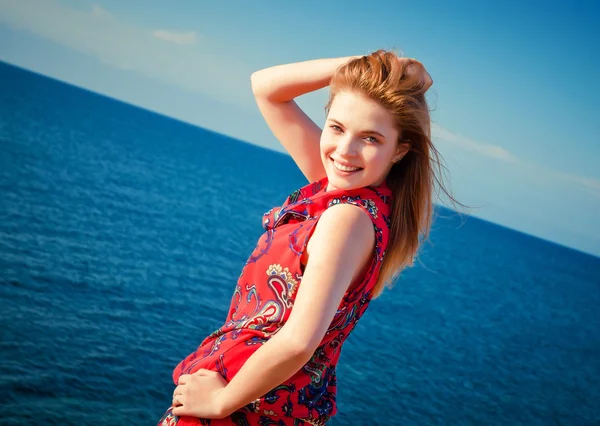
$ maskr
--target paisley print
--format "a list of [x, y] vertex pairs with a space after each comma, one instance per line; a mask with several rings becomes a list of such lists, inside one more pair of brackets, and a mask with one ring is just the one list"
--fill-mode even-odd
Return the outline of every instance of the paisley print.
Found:
[[269, 277], [269, 281], [280, 280], [278, 281], [282, 282], [286, 289], [286, 293], [287, 297], [285, 302], [287, 307], [290, 307], [293, 302], [293, 297], [295, 294], [298, 287], [298, 281], [294, 278], [292, 274], [287, 267], [285, 268], [278, 264], [270, 265], [267, 270], [267, 274]]
[[388, 241], [391, 193], [385, 183], [378, 187], [326, 191], [327, 178], [293, 191], [282, 206], [272, 208], [263, 216], [262, 225], [265, 231], [245, 264], [234, 288], [229, 310], [224, 324], [208, 336], [195, 351], [180, 362], [173, 372], [173, 379], [176, 384], [181, 374], [190, 374], [200, 369], [209, 369], [219, 372], [228, 382], [234, 377], [249, 357], [286, 323], [294, 304], [295, 298], [302, 281], [303, 268], [300, 259], [320, 216], [326, 209], [341, 203], [354, 205], [364, 210], [372, 220], [376, 239], [372, 260], [364, 275], [349, 287], [321, 343], [309, 361], [293, 376], [261, 397], [224, 419], [213, 420], [174, 416], [169, 407], [158, 426], [211, 425], [276, 425], [280, 426], [323, 425], [337, 412], [336, 402], [337, 384], [336, 369], [343, 344], [369, 305]]

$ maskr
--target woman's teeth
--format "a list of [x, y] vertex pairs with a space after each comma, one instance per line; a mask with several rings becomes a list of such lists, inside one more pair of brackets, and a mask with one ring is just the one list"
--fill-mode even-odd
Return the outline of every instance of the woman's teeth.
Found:
[[350, 172], [356, 171], [361, 169], [358, 167], [351, 167], [345, 166], [341, 164], [334, 160], [333, 163], [336, 168], [341, 171]]

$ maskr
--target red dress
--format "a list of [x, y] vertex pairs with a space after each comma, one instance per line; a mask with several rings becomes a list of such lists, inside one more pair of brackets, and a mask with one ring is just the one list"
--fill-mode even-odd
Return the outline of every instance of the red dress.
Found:
[[263, 220], [264, 233], [243, 268], [233, 295], [225, 324], [205, 339], [196, 351], [185, 358], [174, 370], [173, 379], [176, 385], [180, 375], [193, 373], [200, 369], [218, 371], [228, 382], [234, 377], [248, 358], [264, 343], [284, 325], [290, 314], [302, 277], [301, 256], [320, 216], [328, 207], [341, 203], [353, 204], [367, 212], [374, 225], [376, 244], [370, 265], [363, 276], [353, 282], [345, 295], [321, 343], [310, 360], [293, 376], [263, 396], [224, 419], [212, 420], [174, 416], [169, 408], [158, 425], [215, 425], [290, 425], [323, 424], [336, 413], [336, 367], [343, 343], [368, 307], [388, 241], [391, 192], [384, 183], [378, 187], [368, 187], [351, 190], [326, 190], [328, 182], [325, 177], [292, 193], [281, 207], [274, 208], [265, 214]]

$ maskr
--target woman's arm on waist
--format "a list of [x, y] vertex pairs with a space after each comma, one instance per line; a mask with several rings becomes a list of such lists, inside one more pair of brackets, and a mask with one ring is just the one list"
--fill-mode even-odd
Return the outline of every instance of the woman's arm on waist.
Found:
[[326, 87], [329, 83], [336, 69], [341, 65], [356, 57], [341, 57], [343, 58], [320, 59], [271, 67], [253, 73], [251, 77], [252, 88], [258, 107], [270, 129], [294, 160], [307, 179], [312, 182], [320, 179], [326, 175], [320, 157], [319, 146], [321, 130], [300, 108], [293, 100], [299, 96]]

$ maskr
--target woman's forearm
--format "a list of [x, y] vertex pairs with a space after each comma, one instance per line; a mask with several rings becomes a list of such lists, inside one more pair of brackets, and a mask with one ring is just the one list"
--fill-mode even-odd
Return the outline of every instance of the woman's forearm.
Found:
[[220, 394], [221, 406], [221, 411], [228, 415], [261, 397], [271, 390], [276, 387], [295, 374], [302, 366], [308, 362], [314, 351], [310, 351], [286, 338], [281, 332], [273, 336], [253, 354], [247, 360], [235, 376], [227, 385]]
[[265, 97], [272, 101], [282, 102], [286, 102], [304, 94], [320, 89], [327, 86], [338, 67], [352, 59], [358, 58], [359, 56], [344, 57], [313, 60], [276, 66], [264, 69], [253, 73], [251, 77], [252, 89], [255, 95]]

